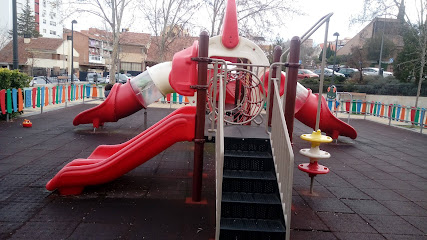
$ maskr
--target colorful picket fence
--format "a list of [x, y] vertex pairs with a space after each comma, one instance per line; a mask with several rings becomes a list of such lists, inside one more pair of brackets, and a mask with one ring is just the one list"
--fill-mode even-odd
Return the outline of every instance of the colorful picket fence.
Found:
[[[388, 104], [379, 102], [359, 100], [353, 100], [345, 100], [337, 102], [334, 100], [328, 100], [328, 106], [331, 111], [335, 111], [343, 113], [358, 114], [370, 116], [374, 116], [382, 118], [386, 118], [393, 121], [409, 123], [427, 128], [427, 119], [426, 108], [418, 108], [396, 104]], [[332, 109], [333, 103], [340, 106]]]
[[73, 85], [61, 85], [37, 87], [18, 89], [4, 89], [0, 90], [0, 114], [11, 114], [15, 112], [23, 112], [25, 108], [41, 108], [41, 112], [44, 106], [55, 105], [78, 100], [84, 100], [84, 98], [100, 99], [104, 98], [104, 90], [103, 86], [99, 86], [87, 84], [77, 84]]
[[177, 93], [169, 93], [171, 94], [167, 94], [166, 97], [161, 98], [161, 100], [159, 100], [163, 103], [178, 104], [188, 104], [190, 103], [188, 98], [185, 96], [181, 95]]

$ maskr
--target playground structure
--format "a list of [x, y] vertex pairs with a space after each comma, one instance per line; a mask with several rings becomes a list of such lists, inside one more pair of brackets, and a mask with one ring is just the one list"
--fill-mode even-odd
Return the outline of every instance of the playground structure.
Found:
[[[271, 66], [261, 49], [251, 41], [238, 35], [236, 6], [233, 0], [228, 1], [223, 34], [209, 39], [207, 33], [202, 33], [200, 41], [174, 55], [173, 61], [159, 64], [142, 73], [125, 84], [115, 84], [106, 101], [98, 106], [80, 113], [73, 121], [74, 125], [92, 123], [95, 128], [102, 126], [106, 122], [115, 122], [149, 105], [169, 93], [176, 92], [184, 96], [197, 96], [197, 107], [182, 107], [139, 135], [125, 143], [113, 146], [100, 146], [86, 159], [76, 159], [65, 166], [45, 187], [50, 191], [57, 189], [63, 195], [80, 194], [85, 186], [108, 182], [130, 171], [178, 141], [195, 141], [193, 188], [193, 201], [200, 201], [201, 176], [203, 159], [204, 132], [206, 105], [210, 108], [209, 118], [213, 124], [210, 130], [216, 133], [217, 168], [217, 227], [217, 236], [234, 236], [243, 229], [231, 229], [226, 226], [228, 219], [221, 217], [221, 206], [223, 183], [224, 161], [224, 122], [242, 125], [259, 124], [263, 123], [262, 111], [266, 102], [267, 118], [266, 127], [271, 143], [271, 158], [276, 166], [277, 184], [277, 192], [280, 196], [279, 205], [282, 210], [276, 223], [285, 225], [284, 229], [277, 232], [266, 231], [273, 239], [285, 236], [289, 240], [290, 215], [293, 168], [293, 156], [291, 142], [294, 116], [313, 129], [321, 129], [336, 139], [340, 135], [356, 139], [357, 133], [352, 127], [334, 117], [328, 108], [325, 100], [296, 82], [300, 46], [301, 42], [298, 36], [292, 39], [289, 63], [281, 63], [281, 59], [289, 52], [281, 53], [281, 49], [275, 49], [275, 63]], [[281, 66], [288, 66], [288, 73], [282, 74], [280, 70]], [[321, 23], [328, 22], [331, 15], [326, 15]], [[253, 220], [259, 223], [265, 220]], [[280, 99], [286, 91], [286, 96]]]

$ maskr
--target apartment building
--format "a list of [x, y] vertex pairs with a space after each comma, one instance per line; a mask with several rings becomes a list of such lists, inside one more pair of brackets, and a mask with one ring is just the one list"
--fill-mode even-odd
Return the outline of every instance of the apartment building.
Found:
[[[62, 38], [63, 31], [61, 13], [61, 0], [28, 0], [29, 5], [33, 11], [33, 15], [35, 16], [35, 21], [37, 24], [36, 28], [40, 33], [43, 37], [52, 38]], [[2, 6], [0, 9], [0, 28], [4, 28], [8, 30], [13, 30], [13, 16], [12, 1], [1, 1]], [[27, 3], [27, 0], [17, 0], [17, 15], [21, 14]]]
[[54, 38], [62, 38], [63, 32], [63, 27], [61, 15], [61, 0], [34, 0], [35, 8], [35, 19], [38, 24], [38, 30], [43, 37]]

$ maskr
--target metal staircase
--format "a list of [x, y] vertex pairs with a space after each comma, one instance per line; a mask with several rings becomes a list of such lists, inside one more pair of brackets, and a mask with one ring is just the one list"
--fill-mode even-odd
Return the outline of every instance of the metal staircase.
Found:
[[220, 234], [219, 239], [225, 240], [256, 239], [285, 239], [286, 234], [286, 230], [283, 213], [275, 171], [275, 168], [269, 139], [251, 139], [225, 138], [224, 161], [222, 189], [221, 215], [220, 224]]

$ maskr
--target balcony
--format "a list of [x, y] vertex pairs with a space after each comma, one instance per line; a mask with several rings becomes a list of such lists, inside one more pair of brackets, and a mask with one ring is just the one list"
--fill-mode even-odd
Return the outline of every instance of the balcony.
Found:
[[98, 55], [94, 55], [90, 54], [89, 57], [89, 63], [92, 63], [103, 64], [103, 60], [102, 56]]

